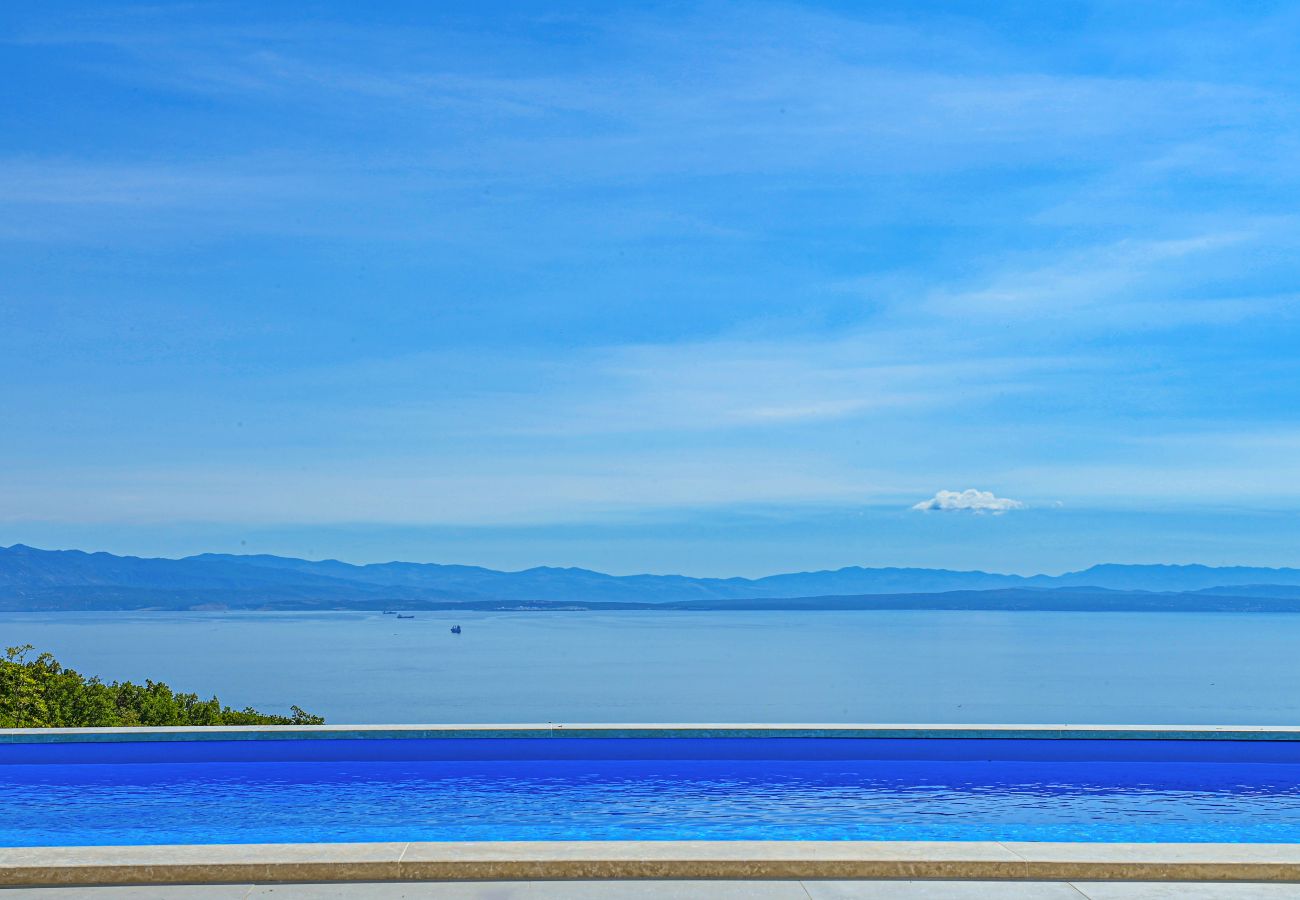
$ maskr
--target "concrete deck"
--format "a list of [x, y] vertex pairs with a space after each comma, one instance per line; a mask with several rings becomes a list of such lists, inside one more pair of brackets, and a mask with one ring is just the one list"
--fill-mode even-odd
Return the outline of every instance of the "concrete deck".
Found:
[[1246, 883], [1037, 882], [871, 881], [665, 881], [342, 883], [263, 884], [0, 889], [3, 900], [248, 900], [274, 898], [313, 900], [512, 900], [779, 900], [978, 900], [985, 897], [1000, 900], [1300, 900], [1300, 885]]
[[763, 880], [856, 879], [922, 880], [1300, 882], [1300, 844], [1107, 844], [1007, 842], [603, 841], [595, 842], [531, 842], [232, 845], [0, 848], [0, 886], [184, 884], [267, 884], [301, 882], [664, 879], [759, 879]]

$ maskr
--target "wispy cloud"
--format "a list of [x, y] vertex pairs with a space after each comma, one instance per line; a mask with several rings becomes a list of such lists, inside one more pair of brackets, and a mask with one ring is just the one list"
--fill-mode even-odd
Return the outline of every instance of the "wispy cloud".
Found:
[[[546, 43], [446, 28], [342, 28], [329, 22], [226, 25], [171, 21], [176, 17], [95, 18], [69, 31], [33, 29], [17, 39], [39, 46], [104, 45], [117, 53], [105, 76], [125, 83], [242, 101], [334, 128], [364, 122], [388, 135], [381, 154], [366, 142], [339, 139], [325, 157], [365, 156], [367, 162], [452, 173], [547, 190], [718, 176], [942, 174], [1006, 167], [1019, 161], [1098, 170], [1170, 157], [1192, 132], [1204, 143], [1209, 128], [1228, 143], [1237, 129], [1277, 122], [1289, 99], [1274, 88], [1172, 75], [1116, 76], [1044, 71], [1040, 60], [992, 39], [986, 30], [959, 18], [912, 28], [774, 4], [740, 20], [707, 8], [669, 18], [615, 12], [554, 25], [619, 52], [596, 71], [566, 65]], [[353, 52], [342, 55], [331, 48], [343, 39]]]
[[880, 497], [879, 489], [861, 472], [804, 454], [754, 452], [740, 462], [729, 453], [699, 450], [688, 461], [671, 452], [628, 452], [615, 458], [596, 453], [547, 454], [526, 465], [510, 452], [472, 460], [442, 453], [422, 459], [386, 460], [382, 472], [362, 473], [343, 463], [285, 466], [267, 458], [251, 464], [180, 464], [143, 470], [132, 466], [61, 469], [56, 478], [39, 466], [25, 469], [21, 481], [0, 482], [0, 522], [53, 521], [158, 523], [177, 520], [177, 497], [184, 497], [184, 521], [271, 524], [278, 522], [443, 524], [468, 526], [581, 522], [635, 518], [660, 511], [702, 509], [759, 504], [795, 505], [842, 504]]
[[[916, 351], [912, 332], [858, 330], [840, 334], [726, 336], [710, 340], [613, 345], [570, 351], [561, 361], [544, 352], [521, 353], [485, 374], [477, 353], [419, 354], [306, 370], [291, 379], [299, 390], [325, 391], [356, 406], [370, 428], [409, 429], [433, 421], [445, 433], [594, 439], [613, 435], [743, 433], [824, 427], [865, 419], [921, 419], [941, 410], [971, 410], [1041, 389], [1035, 386], [1053, 372], [1086, 368], [1086, 360], [1021, 352], [998, 357], [985, 347], [954, 344], [939, 359]], [[474, 384], [463, 392], [429, 389], [429, 385]]]
[[168, 207], [196, 209], [265, 203], [273, 197], [282, 201], [312, 193], [311, 179], [287, 165], [251, 164], [247, 162], [214, 164], [108, 164], [19, 158], [0, 161], [0, 204]]
[[[889, 17], [815, 12], [805, 5], [679, 6], [657, 12], [608, 11], [535, 20], [494, 9], [395, 28], [375, 21], [277, 19], [271, 7], [143, 6], [130, 13], [44, 16], [35, 4], [17, 41], [42, 73], [19, 98], [34, 128], [11, 128], [0, 151], [0, 231], [13, 240], [3, 299], [22, 312], [0, 332], [0, 377], [27, 386], [0, 399], [6, 430], [0, 494], [25, 515], [273, 520], [540, 523], [620, 511], [747, 504], [883, 503], [921, 529], [904, 507], [939, 484], [1006, 484], [1032, 498], [1089, 495], [1111, 505], [1228, 496], [1234, 465], [1242, 503], [1292, 494], [1291, 445], [1266, 436], [1295, 433], [1296, 223], [1300, 119], [1284, 41], [1295, 14], [1171, 15], [1137, 29], [1096, 22], [1047, 42], [1035, 28], [914, 11]], [[918, 507], [993, 514], [1020, 502], [971, 490], [942, 492]], [[1261, 435], [1249, 455], [1178, 439], [1194, 420], [1204, 431]], [[110, 458], [122, 468], [92, 473], [86, 463]], [[1134, 436], [1165, 444], [1143, 456]]]

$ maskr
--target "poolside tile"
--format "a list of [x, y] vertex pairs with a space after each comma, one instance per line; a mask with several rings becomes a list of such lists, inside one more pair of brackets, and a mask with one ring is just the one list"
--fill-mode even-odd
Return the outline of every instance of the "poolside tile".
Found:
[[0, 895], [6, 900], [243, 900], [253, 888], [248, 884], [200, 884], [196, 885], [146, 885], [79, 887], [41, 887], [0, 889]]
[[256, 886], [248, 897], [263, 900], [282, 898], [297, 900], [356, 900], [363, 897], [378, 900], [696, 900], [808, 900], [807, 894], [798, 881], [684, 881], [662, 880], [574, 881], [548, 881], [446, 882], [407, 882], [380, 884], [341, 884]]
[[782, 841], [549, 841], [523, 842], [495, 841], [491, 842], [412, 842], [407, 847], [403, 861], [440, 860], [451, 858], [497, 859], [533, 858], [542, 859], [683, 859], [919, 859], [998, 861], [1018, 861], [1020, 857], [998, 842]]
[[1027, 861], [1029, 877], [1049, 879], [1057, 878], [1075, 881], [1101, 879], [1168, 881], [1242, 881], [1263, 882], [1300, 880], [1300, 844], [1229, 844], [1093, 843], [1007, 842], [1004, 846]]
[[166, 884], [236, 882], [388, 879], [396, 876], [398, 863], [405, 843], [371, 844], [205, 845], [96, 847], [0, 848], [0, 884]]
[[1300, 884], [1290, 883], [1209, 883], [1173, 882], [1074, 882], [1075, 887], [1090, 900], [1300, 900]]
[[1196, 862], [1203, 861], [1300, 863], [1300, 844], [1281, 843], [1138, 843], [1072, 842], [1002, 842], [1004, 847], [1027, 860], [1112, 861], [1181, 861]]
[[272, 861], [280, 862], [391, 861], [399, 860], [407, 844], [394, 842], [387, 843], [206, 844], [178, 845], [80, 846], [31, 847], [0, 848], [0, 865], [45, 865], [54, 864], [91, 866], [116, 865], [238, 864]]
[[1084, 900], [1080, 893], [1066, 882], [963, 881], [835, 881], [803, 880], [803, 885], [810, 900], [983, 900], [988, 897], [1002, 900]]
[[1008, 878], [1022, 875], [1025, 862], [1000, 844], [981, 842], [908, 842], [650, 841], [646, 842], [543, 842], [411, 843], [403, 857], [400, 876], [407, 879], [465, 877], [489, 879], [572, 878], [721, 878], [794, 879], [805, 877], [854, 878], [965, 877]]

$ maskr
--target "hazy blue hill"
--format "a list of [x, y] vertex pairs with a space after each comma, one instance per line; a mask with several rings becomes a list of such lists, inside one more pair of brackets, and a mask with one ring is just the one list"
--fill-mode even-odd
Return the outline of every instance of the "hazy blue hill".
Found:
[[1124, 590], [1181, 591], [1194, 591], [1207, 588], [1249, 585], [1300, 585], [1300, 569], [1287, 568], [1239, 567], [1212, 567], [1201, 565], [1132, 565], [1100, 564], [1081, 571], [1068, 573], [1058, 576], [1034, 576], [1025, 582], [1029, 586], [1054, 587], [1100, 587]]
[[[538, 567], [513, 573], [471, 566], [400, 562], [355, 565], [335, 560], [312, 561], [266, 555], [203, 554], [178, 560], [119, 556], [73, 550], [49, 551], [19, 545], [0, 549], [0, 609], [192, 608], [197, 607], [334, 609], [394, 606], [429, 608], [461, 603], [483, 608], [601, 604], [671, 605], [683, 608], [747, 608], [745, 602], [797, 598], [826, 605], [834, 598], [893, 597], [971, 592], [987, 594], [983, 599], [1021, 609], [1049, 601], [1042, 595], [1057, 591], [1055, 602], [1065, 602], [1061, 589], [1073, 591], [1079, 602], [1109, 608], [1104, 592], [1209, 592], [1227, 600], [1197, 600], [1194, 605], [1300, 597], [1300, 569], [1148, 565], [1100, 565], [1058, 576], [1024, 576], [938, 569], [849, 567], [833, 571], [781, 574], [756, 579], [647, 575], [616, 576], [579, 568]], [[947, 602], [976, 602], [950, 597]], [[1147, 598], [1140, 603], [1167, 603]]]
[[392, 587], [431, 588], [513, 600], [612, 602], [673, 602], [692, 599], [802, 596], [812, 594], [915, 592], [993, 588], [1024, 585], [1027, 580], [1020, 576], [932, 569], [847, 567], [839, 570], [775, 575], [757, 579], [737, 578], [695, 578], [677, 575], [645, 575], [615, 576], [579, 568], [540, 567], [514, 572], [503, 572], [479, 567], [398, 562], [354, 566], [334, 560], [315, 562], [271, 556], [240, 556], [207, 554], [188, 558], [203, 561], [220, 560], [309, 573]]
[[1218, 586], [1201, 589], [1193, 592], [1199, 594], [1230, 595], [1248, 597], [1267, 597], [1283, 599], [1291, 599], [1300, 598], [1300, 585], [1260, 584], [1244, 584], [1242, 585]]
[[489, 597], [519, 601], [558, 601], [575, 600], [610, 602], [627, 601], [668, 602], [696, 597], [746, 596], [756, 582], [745, 579], [699, 579], [673, 575], [614, 576], [580, 568], [539, 567], [515, 572], [506, 572], [471, 566], [399, 562], [357, 565], [331, 560], [317, 562], [271, 556], [241, 556], [207, 554], [187, 559], [245, 562], [258, 566], [324, 575], [367, 584], [420, 589], [436, 588], [449, 593], [480, 598]]
[[955, 571], [942, 569], [849, 567], [833, 571], [777, 575], [755, 580], [750, 586], [754, 590], [749, 596], [768, 597], [808, 596], [814, 594], [834, 594], [865, 593], [880, 594], [901, 592], [916, 593], [961, 590], [985, 590], [1024, 585], [1026, 581], [1022, 576], [987, 573], [980, 571]]
[[208, 553], [184, 558], [181, 562], [217, 562], [256, 566], [264, 568], [306, 573], [337, 579], [392, 586], [423, 587], [435, 582], [441, 586], [458, 584], [472, 585], [489, 581], [495, 576], [504, 576], [510, 574], [479, 567], [430, 563], [395, 562], [361, 565], [350, 564], [336, 560], [313, 561], [269, 555], [237, 555]]
[[1289, 595], [1233, 594], [1228, 587], [1215, 592], [1167, 592], [1121, 591], [1093, 588], [1059, 588], [1051, 589], [1011, 588], [986, 590], [965, 590], [942, 592], [697, 601], [669, 605], [675, 609], [744, 610], [946, 610], [1101, 612], [1300, 612], [1300, 592], [1292, 591]]
[[160, 558], [123, 557], [101, 552], [89, 553], [77, 550], [47, 551], [20, 545], [0, 550], [0, 585], [11, 584], [35, 587], [106, 585], [169, 588], [267, 588], [291, 584], [298, 587], [338, 585], [336, 580], [308, 574], [291, 577], [234, 560], [212, 561], [192, 559], [175, 560]]
[[[108, 553], [88, 553], [76, 550], [50, 551], [18, 545], [0, 549], [0, 603], [9, 608], [21, 608], [24, 601], [32, 608], [134, 608], [156, 606], [183, 608], [195, 605], [222, 605], [252, 608], [273, 601], [297, 601], [309, 607], [325, 603], [368, 606], [394, 596], [394, 591], [363, 582], [344, 580], [310, 572], [294, 572], [249, 564], [236, 557], [221, 559], [186, 558], [180, 560], [116, 556]], [[417, 592], [420, 597], [447, 597], [443, 592], [428, 590]]]

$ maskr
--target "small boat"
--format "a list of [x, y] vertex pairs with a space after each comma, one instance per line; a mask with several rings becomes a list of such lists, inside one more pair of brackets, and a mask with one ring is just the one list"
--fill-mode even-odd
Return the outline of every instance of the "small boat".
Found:
[[450, 630], [452, 634], [461, 634], [462, 632], [461, 626], [457, 625], [453, 625]]
[[398, 619], [413, 619], [416, 617], [413, 615], [405, 615], [397, 614], [396, 617]]
[[386, 610], [381, 614], [386, 615], [395, 615], [395, 612], [390, 610]]

